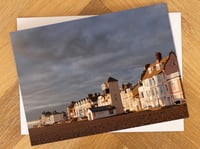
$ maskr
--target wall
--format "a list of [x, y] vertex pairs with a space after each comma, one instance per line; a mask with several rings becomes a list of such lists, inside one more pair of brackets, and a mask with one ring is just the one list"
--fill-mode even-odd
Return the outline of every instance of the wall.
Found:
[[109, 82], [109, 86], [111, 97], [113, 107], [114, 105], [116, 109], [116, 113], [119, 114], [123, 113], [123, 107], [120, 94], [118, 83], [117, 81], [112, 81], [114, 82]]
[[92, 115], [94, 115], [94, 119], [96, 119], [103, 118], [111, 116], [116, 115], [116, 111], [117, 110], [113, 109], [113, 114], [110, 114], [108, 109], [108, 111], [104, 111], [96, 112]]

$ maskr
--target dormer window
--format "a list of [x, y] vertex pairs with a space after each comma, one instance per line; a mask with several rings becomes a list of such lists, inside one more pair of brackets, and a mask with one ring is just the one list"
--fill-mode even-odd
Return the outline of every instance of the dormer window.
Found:
[[150, 66], [148, 69], [149, 74], [151, 74], [153, 70], [152, 66], [151, 68]]
[[159, 71], [160, 69], [160, 64], [156, 64], [156, 70]]

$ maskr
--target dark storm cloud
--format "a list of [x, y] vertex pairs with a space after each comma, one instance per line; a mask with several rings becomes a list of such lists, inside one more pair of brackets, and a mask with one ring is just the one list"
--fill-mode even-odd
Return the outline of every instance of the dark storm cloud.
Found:
[[146, 63], [152, 63], [155, 58], [155, 52], [161, 51], [164, 57], [169, 53], [169, 51], [174, 49], [166, 7], [164, 4], [160, 4], [152, 6], [133, 10], [130, 10], [121, 12], [68, 22], [37, 28], [17, 32], [11, 34], [20, 82], [26, 111], [40, 109], [46, 105], [53, 106], [57, 106], [63, 103], [67, 104], [74, 100], [78, 100], [85, 97], [88, 93], [101, 92], [101, 85], [107, 78], [109, 73], [118, 79], [120, 84], [126, 82], [136, 83], [138, 80], [143, 68]]

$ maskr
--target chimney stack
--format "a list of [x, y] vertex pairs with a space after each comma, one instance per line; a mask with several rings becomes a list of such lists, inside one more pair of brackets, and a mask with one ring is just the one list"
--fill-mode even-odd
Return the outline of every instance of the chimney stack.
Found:
[[122, 90], [126, 89], [125, 88], [125, 85], [123, 83], [122, 85]]
[[144, 67], [144, 71], [146, 71], [150, 65], [151, 64], [146, 64]]
[[156, 63], [159, 63], [160, 62], [162, 58], [162, 54], [160, 52], [156, 52]]

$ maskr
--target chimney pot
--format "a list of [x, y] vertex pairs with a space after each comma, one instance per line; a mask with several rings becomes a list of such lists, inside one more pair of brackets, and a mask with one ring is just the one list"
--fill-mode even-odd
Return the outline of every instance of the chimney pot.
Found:
[[156, 52], [156, 63], [159, 63], [160, 62], [162, 58], [162, 54], [160, 52]]

